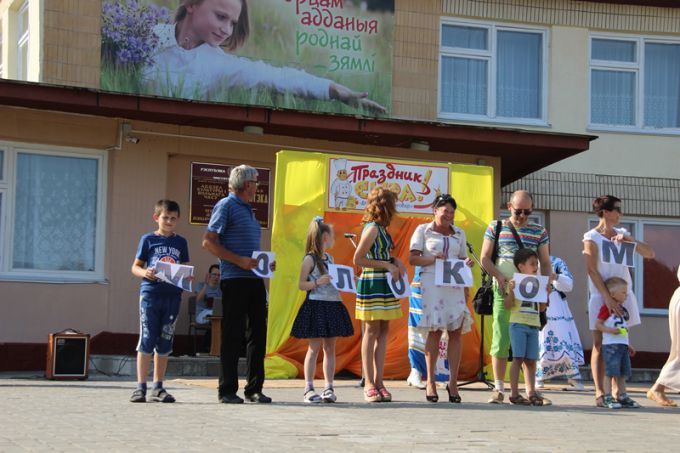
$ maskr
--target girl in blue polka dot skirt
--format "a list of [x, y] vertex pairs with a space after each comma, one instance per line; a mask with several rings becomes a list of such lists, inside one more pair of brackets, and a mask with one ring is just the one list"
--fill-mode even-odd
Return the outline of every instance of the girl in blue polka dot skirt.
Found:
[[[310, 340], [304, 363], [304, 375], [306, 383], [303, 401], [308, 403], [335, 402], [336, 398], [333, 387], [333, 382], [335, 371], [335, 353], [336, 337], [341, 336], [345, 337], [354, 335], [352, 322], [338, 291], [331, 283], [331, 277], [328, 273], [328, 265], [334, 263], [332, 256], [325, 252], [334, 245], [334, 233], [331, 225], [324, 223], [322, 217], [315, 217], [311, 223], [308, 231], [304, 258], [302, 262], [299, 280], [299, 289], [308, 292], [293, 324], [291, 336]], [[323, 367], [325, 382], [325, 388], [320, 396], [314, 389], [314, 377], [317, 358], [322, 347], [324, 352]]]

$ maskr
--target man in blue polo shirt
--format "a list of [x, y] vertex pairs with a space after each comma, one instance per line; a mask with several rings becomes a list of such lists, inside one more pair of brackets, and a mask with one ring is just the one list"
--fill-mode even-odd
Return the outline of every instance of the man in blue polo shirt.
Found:
[[214, 207], [208, 227], [202, 242], [203, 248], [220, 259], [221, 284], [223, 309], [218, 397], [220, 402], [230, 404], [243, 403], [243, 399], [237, 396], [238, 384], [238, 361], [244, 333], [247, 337], [247, 383], [243, 391], [247, 401], [270, 404], [271, 399], [262, 393], [265, 375], [264, 362], [266, 343], [266, 292], [263, 280], [252, 272], [258, 261], [252, 258], [252, 252], [260, 249], [261, 228], [249, 203], [256, 195], [258, 174], [255, 168], [243, 164], [232, 169], [229, 178], [230, 195], [220, 200]]

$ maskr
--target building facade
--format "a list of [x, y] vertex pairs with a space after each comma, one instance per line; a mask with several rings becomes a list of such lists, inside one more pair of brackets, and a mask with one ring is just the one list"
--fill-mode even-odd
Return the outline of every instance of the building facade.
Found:
[[[72, 326], [96, 335], [93, 345], [96, 352], [128, 352], [136, 337], [138, 283], [129, 272], [138, 236], [153, 228], [150, 209], [161, 196], [176, 199], [184, 209], [178, 231], [188, 239], [199, 274], [213, 261], [198, 247], [205, 227], [188, 222], [190, 168], [192, 161], [231, 165], [245, 163], [270, 170], [270, 187], [273, 183], [276, 151], [286, 149], [492, 166], [495, 172], [496, 206], [503, 207], [508, 189], [535, 183], [536, 207], [551, 232], [553, 253], [567, 260], [578, 284], [570, 300], [586, 345], [586, 286], [580, 239], [592, 219], [584, 202], [562, 205], [576, 196], [587, 199], [631, 186], [630, 176], [649, 190], [649, 178], [659, 178], [659, 202], [669, 208], [651, 212], [644, 209], [651, 193], [644, 195], [634, 217], [636, 235], [647, 240], [653, 225], [667, 225], [672, 238], [679, 218], [677, 199], [666, 195], [665, 187], [677, 187], [680, 76], [677, 67], [680, 44], [680, 10], [657, 0], [654, 6], [612, 2], [586, 2], [559, 0], [447, 1], [395, 0], [389, 115], [382, 117], [328, 114], [301, 110], [180, 100], [134, 93], [114, 93], [102, 89], [102, 2], [98, 0], [1, 0], [0, 5], [1, 42], [0, 85], [0, 277], [4, 310], [0, 335], [1, 354], [27, 357], [24, 367], [34, 366], [49, 333]], [[646, 309], [639, 351], [657, 353], [668, 350], [666, 317], [661, 302], [650, 301], [640, 284], [639, 297]], [[606, 175], [587, 185], [571, 175]], [[263, 230], [263, 249], [268, 248], [271, 231]], [[178, 333], [186, 330], [186, 318], [180, 318]], [[558, 175], [566, 181], [556, 185]]]

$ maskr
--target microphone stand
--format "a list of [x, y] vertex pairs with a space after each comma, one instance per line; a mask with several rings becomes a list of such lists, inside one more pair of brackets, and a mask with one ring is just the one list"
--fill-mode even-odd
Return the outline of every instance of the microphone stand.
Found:
[[[357, 247], [357, 243], [355, 241], [356, 234], [350, 233], [344, 233], [344, 237], [350, 241], [356, 250]], [[359, 384], [359, 386], [363, 388], [365, 385], [365, 378], [363, 375], [363, 365], [362, 368], [362, 372]], [[364, 330], [364, 323], [365, 322], [361, 321], [361, 335], [363, 338]]]
[[[494, 389], [494, 384], [486, 378], [486, 374], [484, 360], [484, 322], [485, 315], [480, 315], [480, 337], [479, 360], [479, 370], [476, 376], [471, 380], [458, 384], [458, 388], [476, 383], [482, 383], [486, 385], [488, 391]], [[471, 244], [467, 241], [467, 248], [472, 258], [480, 267], [483, 274], [488, 274], [477, 257]]]

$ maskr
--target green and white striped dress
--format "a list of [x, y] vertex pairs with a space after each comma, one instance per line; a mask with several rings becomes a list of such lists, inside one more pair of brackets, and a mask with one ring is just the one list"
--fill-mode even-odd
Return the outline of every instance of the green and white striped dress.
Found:
[[[381, 320], [390, 320], [400, 318], [402, 314], [400, 299], [395, 298], [388, 286], [387, 278], [388, 272], [384, 269], [364, 268], [357, 284], [357, 294], [355, 314], [355, 318], [366, 321]], [[366, 256], [368, 259], [386, 261], [390, 260], [390, 252], [394, 245], [391, 237], [384, 227], [374, 222], [365, 223], [364, 230], [372, 226], [377, 227], [379, 233]]]

